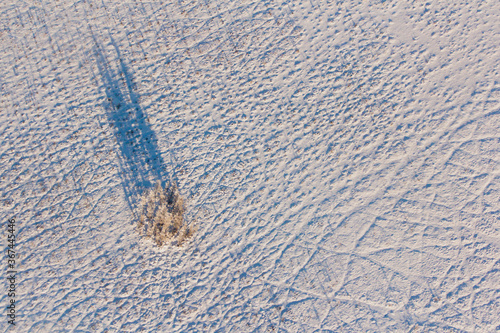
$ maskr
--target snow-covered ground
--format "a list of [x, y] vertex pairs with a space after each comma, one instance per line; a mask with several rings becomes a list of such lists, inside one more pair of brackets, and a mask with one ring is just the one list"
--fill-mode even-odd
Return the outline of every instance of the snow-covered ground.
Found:
[[[0, 6], [0, 134], [0, 199], [3, 248], [7, 248], [6, 219], [17, 217], [17, 332], [491, 332], [500, 330], [500, 8], [499, 1], [330, 1], [326, 0], [252, 1], [152, 1], [136, 0], [24, 1], [4, 0]], [[157, 181], [175, 181], [187, 202], [186, 220], [199, 225], [194, 238], [183, 246], [158, 248], [138, 237], [133, 209], [142, 190]], [[3, 309], [9, 303], [6, 281], [0, 299]], [[11, 330], [4, 309], [0, 330]]]

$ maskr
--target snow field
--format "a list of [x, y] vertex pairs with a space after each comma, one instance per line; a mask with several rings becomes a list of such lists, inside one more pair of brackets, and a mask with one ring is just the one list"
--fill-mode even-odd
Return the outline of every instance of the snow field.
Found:
[[[494, 332], [500, 328], [499, 115], [499, 3], [492, 1], [451, 2], [367, 1], [200, 1], [168, 3], [137, 1], [88, 1], [70, 4], [54, 1], [4, 3], [0, 8], [3, 27], [0, 34], [2, 144], [0, 148], [1, 208], [3, 221], [15, 214], [19, 227], [18, 332], [252, 332], [256, 331], [297, 332]], [[199, 227], [193, 239], [182, 247], [156, 248], [138, 237], [133, 209], [141, 191], [157, 181], [175, 181], [186, 200], [185, 217]], [[10, 330], [5, 320], [0, 322], [2, 331]]]

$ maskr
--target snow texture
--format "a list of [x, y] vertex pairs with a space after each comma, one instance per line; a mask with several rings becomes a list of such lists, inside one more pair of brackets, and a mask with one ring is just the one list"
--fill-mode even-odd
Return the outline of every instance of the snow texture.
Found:
[[[18, 224], [17, 332], [493, 332], [500, 331], [500, 1], [448, 1], [208, 0], [153, 1], [134, 0], [22, 1], [4, 0], [0, 6], [0, 109], [0, 207], [4, 236], [8, 217], [15, 216]], [[157, 183], [176, 183], [186, 202], [184, 217], [199, 227], [194, 237], [182, 245], [158, 247], [138, 236], [134, 211], [141, 193]], [[0, 332], [11, 331], [5, 318], [0, 321]], [[7, 292], [0, 292], [0, 304], [7, 305]]]

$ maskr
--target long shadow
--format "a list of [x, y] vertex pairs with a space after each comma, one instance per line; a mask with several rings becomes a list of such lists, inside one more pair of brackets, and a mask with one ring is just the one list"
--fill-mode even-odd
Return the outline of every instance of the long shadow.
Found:
[[117, 60], [115, 66], [111, 65], [101, 44], [94, 37], [94, 55], [96, 59], [99, 73], [104, 83], [107, 100], [105, 107], [107, 119], [114, 131], [114, 135], [120, 150], [120, 162], [122, 169], [122, 179], [124, 191], [133, 214], [140, 189], [152, 187], [154, 183], [159, 182], [165, 187], [163, 174], [164, 162], [158, 148], [156, 135], [147, 122], [147, 116], [139, 103], [139, 97], [134, 90], [134, 81], [132, 75], [123, 60], [119, 49], [113, 39], [109, 36]]

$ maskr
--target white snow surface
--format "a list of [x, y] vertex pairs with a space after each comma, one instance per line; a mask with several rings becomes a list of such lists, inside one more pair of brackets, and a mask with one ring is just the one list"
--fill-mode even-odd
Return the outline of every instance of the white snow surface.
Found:
[[[500, 325], [500, 1], [442, 1], [336, 1], [320, 0], [256, 1], [200, 0], [158, 1], [130, 0], [24, 1], [4, 0], [0, 6], [0, 109], [0, 203], [3, 245], [6, 249], [6, 219], [15, 216], [18, 223], [17, 332], [496, 332]], [[186, 201], [186, 220], [199, 225], [195, 236], [183, 246], [158, 248], [138, 237], [133, 209], [142, 191], [156, 182], [176, 182]], [[3, 310], [0, 331], [12, 331]], [[5, 281], [0, 301], [4, 309], [8, 301]]]

